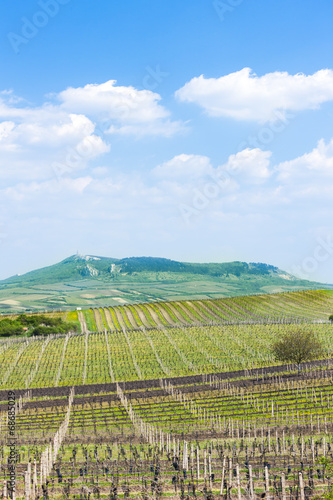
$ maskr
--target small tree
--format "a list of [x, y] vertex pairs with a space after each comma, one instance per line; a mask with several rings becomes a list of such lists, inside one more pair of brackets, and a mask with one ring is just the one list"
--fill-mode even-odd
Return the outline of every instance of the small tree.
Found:
[[333, 322], [333, 315], [332, 313], [329, 317], [329, 320], [332, 324]]
[[301, 362], [307, 361], [319, 358], [323, 356], [324, 352], [322, 345], [316, 338], [313, 332], [304, 332], [299, 329], [294, 329], [272, 344], [272, 352], [276, 359], [283, 362], [297, 363], [299, 373], [301, 370]]

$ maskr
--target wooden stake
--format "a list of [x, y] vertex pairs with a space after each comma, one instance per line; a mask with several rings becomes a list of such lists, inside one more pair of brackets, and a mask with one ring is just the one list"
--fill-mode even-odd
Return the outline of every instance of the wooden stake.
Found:
[[300, 496], [301, 500], [305, 500], [304, 485], [303, 480], [303, 476], [302, 472], [299, 472], [299, 480]]
[[232, 488], [232, 459], [230, 458], [228, 459], [229, 463], [229, 487]]
[[208, 480], [207, 479], [207, 452], [208, 451], [204, 450], [204, 481]]
[[237, 486], [238, 496], [238, 500], [241, 500], [241, 492], [240, 477], [239, 466], [237, 463], [236, 468]]
[[252, 469], [252, 465], [250, 465], [248, 466], [249, 470], [249, 490], [251, 500], [253, 497], [254, 499], [254, 495], [253, 478]]
[[282, 500], [286, 500], [287, 496], [286, 498], [286, 488], [285, 475], [283, 472], [281, 475], [281, 479], [282, 495]]
[[269, 467], [265, 466], [265, 491], [266, 495], [265, 496], [265, 500], [269, 500], [270, 499], [269, 488], [269, 475], [268, 468]]
[[222, 473], [221, 482], [220, 495], [223, 495], [224, 484], [225, 470], [225, 465], [226, 461], [225, 456], [223, 460]]

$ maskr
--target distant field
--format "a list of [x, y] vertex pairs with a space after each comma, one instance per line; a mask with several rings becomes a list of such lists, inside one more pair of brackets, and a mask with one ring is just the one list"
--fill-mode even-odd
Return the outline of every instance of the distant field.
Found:
[[199, 299], [205, 300], [259, 293], [267, 294], [318, 288], [320, 284], [297, 280], [292, 281], [273, 276], [258, 275], [237, 277], [233, 275], [218, 277], [204, 275], [182, 274], [167, 272], [144, 272], [137, 275], [121, 275], [114, 277], [90, 278], [57, 283], [41, 284], [36, 279], [30, 283], [26, 280], [20, 284], [12, 283], [0, 284], [0, 314], [28, 311], [55, 310], [68, 310], [78, 307], [88, 308], [161, 301], [194, 300]]

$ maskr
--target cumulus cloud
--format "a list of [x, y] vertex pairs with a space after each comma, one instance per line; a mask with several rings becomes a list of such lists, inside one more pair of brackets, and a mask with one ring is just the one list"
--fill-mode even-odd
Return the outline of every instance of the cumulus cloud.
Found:
[[270, 160], [272, 153], [269, 151], [263, 151], [258, 148], [253, 149], [247, 148], [235, 154], [230, 155], [226, 164], [217, 169], [221, 172], [225, 171], [235, 177], [237, 176], [239, 182], [244, 182], [252, 184], [264, 183], [272, 174], [270, 167]]
[[[273, 166], [270, 152], [257, 149], [247, 149], [227, 158], [223, 164], [216, 166], [209, 156], [182, 153], [153, 168], [150, 176], [141, 172], [126, 172], [110, 175], [109, 171], [100, 167], [87, 176], [79, 174], [74, 178], [63, 177], [58, 181], [54, 179], [19, 184], [0, 191], [1, 214], [15, 223], [17, 211], [27, 227], [38, 227], [37, 221], [42, 218], [41, 227], [48, 228], [50, 239], [55, 218], [60, 229], [68, 232], [71, 239], [73, 228], [81, 227], [95, 241], [105, 241], [106, 229], [119, 238], [126, 251], [131, 241], [147, 241], [150, 245], [155, 237], [169, 238], [177, 245], [181, 239], [188, 246], [187, 231], [184, 220], [189, 222], [195, 229], [196, 233], [206, 234], [208, 240], [213, 233], [221, 244], [230, 237], [232, 241], [235, 225], [243, 230], [242, 239], [246, 233], [251, 241], [272, 237], [272, 246], [279, 248], [279, 237], [275, 231], [276, 225], [288, 235], [286, 239], [294, 236], [295, 227], [314, 225], [320, 220], [320, 225], [328, 226], [332, 217], [332, 209], [327, 201], [331, 199], [331, 182], [327, 181], [332, 174], [333, 140], [326, 145], [322, 140], [313, 151], [293, 160]], [[307, 203], [315, 197], [318, 203]], [[317, 176], [318, 168], [324, 177]], [[245, 241], [240, 239], [239, 246]]]
[[[54, 175], [52, 168], [53, 162], [63, 162], [70, 153], [76, 152], [80, 157], [80, 167], [84, 168], [89, 160], [109, 151], [109, 145], [102, 138], [95, 134], [95, 125], [89, 118], [82, 114], [69, 113], [57, 107], [46, 104], [41, 107], [14, 107], [3, 102], [0, 111], [0, 139], [0, 176], [4, 179], [35, 179], [46, 178]], [[10, 116], [10, 120], [6, 119]]]
[[133, 87], [117, 86], [114, 80], [99, 84], [90, 84], [83, 87], [69, 88], [52, 96], [53, 102], [48, 101], [40, 106], [34, 106], [15, 96], [12, 91], [0, 91], [0, 178], [41, 179], [52, 176], [77, 175], [79, 171], [87, 167], [90, 161], [110, 151], [110, 134], [130, 135], [138, 137], [147, 136], [161, 136], [170, 137], [184, 129], [183, 123], [171, 120], [169, 111], [160, 104], [161, 97], [157, 93], [147, 90], [138, 90]]
[[160, 95], [149, 90], [139, 90], [131, 86], [117, 86], [115, 80], [110, 80], [101, 84], [90, 84], [83, 87], [73, 88], [71, 87], [59, 93], [56, 97], [61, 103], [61, 107], [71, 112], [83, 113], [92, 118], [109, 124], [108, 132], [113, 133], [143, 135], [160, 135], [171, 136], [182, 128], [181, 122], [172, 122], [170, 119], [170, 112], [160, 104], [161, 99]]
[[210, 116], [219, 117], [228, 117], [236, 120], [255, 121], [262, 123], [276, 120], [277, 114], [284, 113], [288, 111], [298, 111], [317, 108], [322, 104], [333, 99], [333, 71], [329, 69], [320, 70], [312, 75], [297, 74], [292, 76], [287, 72], [272, 72], [259, 77], [249, 68], [245, 68], [239, 71], [217, 78], [206, 78], [202, 75], [191, 80], [176, 92], [176, 96], [180, 101], [195, 103], [204, 109]]
[[277, 166], [278, 177], [280, 181], [288, 183], [293, 183], [297, 181], [309, 181], [313, 183], [330, 180], [332, 181], [333, 175], [333, 138], [327, 144], [322, 138], [318, 143], [317, 147], [310, 152], [291, 160], [283, 162]]

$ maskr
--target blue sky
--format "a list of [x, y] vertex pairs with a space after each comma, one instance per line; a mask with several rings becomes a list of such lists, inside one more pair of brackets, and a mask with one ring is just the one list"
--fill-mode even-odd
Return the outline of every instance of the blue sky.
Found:
[[116, 257], [150, 255], [189, 261], [219, 262], [237, 260], [266, 262], [308, 279], [333, 282], [333, 239], [331, 190], [333, 175], [333, 107], [332, 28], [333, 5], [330, 1], [242, 0], [123, 0], [119, 2], [103, 0], [17, 0], [0, 4], [0, 226], [1, 278], [56, 262], [76, 252]]

